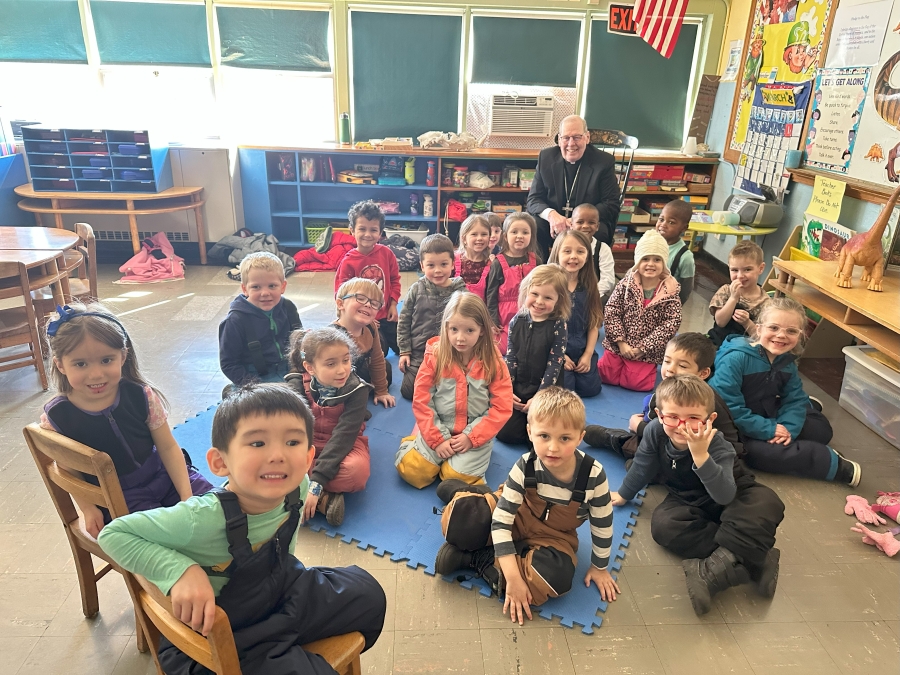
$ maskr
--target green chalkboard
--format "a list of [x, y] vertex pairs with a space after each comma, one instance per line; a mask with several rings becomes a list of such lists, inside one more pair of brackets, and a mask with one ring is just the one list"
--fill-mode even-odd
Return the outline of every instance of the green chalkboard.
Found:
[[351, 11], [352, 118], [354, 139], [359, 140], [389, 136], [416, 136], [431, 130], [458, 132], [460, 60], [462, 16], [384, 13]]
[[672, 58], [665, 59], [639, 37], [607, 33], [606, 19], [593, 23], [589, 60], [589, 71], [586, 94], [585, 118], [591, 128], [617, 129], [638, 138], [642, 148], [680, 149], [684, 140], [686, 108], [698, 26], [694, 24], [683, 24]]
[[88, 63], [77, 0], [0, 0], [0, 61]]
[[136, 2], [120, 2], [104, 0], [91, 0], [91, 10], [101, 62], [105, 64], [145, 64], [211, 66], [207, 34], [206, 11], [204, 4], [179, 4]]
[[486, 17], [476, 16], [473, 20], [472, 38], [474, 47], [472, 70], [472, 81], [479, 83], [575, 87], [581, 28], [581, 20], [563, 20]]
[[217, 7], [216, 11], [221, 47], [221, 64], [239, 67], [322, 72], [332, 72], [328, 49], [329, 15], [328, 11], [313, 11], [235, 7]]

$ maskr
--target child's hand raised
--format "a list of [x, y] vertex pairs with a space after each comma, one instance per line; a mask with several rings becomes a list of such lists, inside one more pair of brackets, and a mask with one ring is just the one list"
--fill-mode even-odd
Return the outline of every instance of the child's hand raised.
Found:
[[691, 454], [695, 464], [698, 468], [709, 459], [708, 449], [711, 442], [717, 431], [713, 426], [714, 414], [696, 431], [689, 426], [685, 424], [683, 434], [688, 444], [688, 448]]
[[380, 403], [387, 408], [394, 407], [396, 404], [395, 397], [389, 394], [381, 396], [374, 396], [374, 402], [376, 405]]
[[743, 289], [742, 284], [740, 280], [734, 280], [730, 285], [730, 294], [733, 299], [738, 300], [742, 297], [743, 293]]
[[455, 453], [463, 453], [474, 447], [467, 434], [461, 433], [459, 435], [453, 436], [449, 439], [450, 447]]
[[215, 595], [207, 575], [199, 565], [195, 564], [189, 567], [172, 587], [170, 593], [173, 615], [194, 630], [206, 636], [212, 628], [215, 617]]
[[586, 588], [590, 586], [592, 580], [600, 591], [601, 598], [605, 601], [614, 601], [621, 591], [616, 582], [611, 576], [608, 570], [602, 570], [591, 565], [588, 570], [584, 580]]
[[398, 366], [399, 370], [403, 373], [405, 373], [410, 364], [411, 359], [409, 355], [402, 355], [399, 357]]

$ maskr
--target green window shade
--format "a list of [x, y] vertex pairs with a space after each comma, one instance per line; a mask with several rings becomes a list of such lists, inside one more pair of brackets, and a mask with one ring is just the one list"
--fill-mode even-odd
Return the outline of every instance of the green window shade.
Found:
[[201, 4], [177, 4], [92, 0], [91, 9], [101, 62], [105, 64], [145, 64], [207, 66], [211, 65], [208, 43], [205, 6]]
[[606, 20], [593, 22], [585, 112], [585, 118], [590, 128], [616, 129], [638, 138], [641, 146], [669, 149], [682, 147], [685, 127], [685, 112], [698, 28], [696, 24], [683, 24], [677, 44], [671, 58], [665, 59], [639, 37], [625, 36], [608, 33]]
[[87, 63], [87, 58], [77, 0], [0, 0], [0, 61], [60, 62]]
[[325, 72], [331, 72], [328, 48], [329, 13], [324, 11], [311, 11], [224, 7], [218, 7], [216, 11], [221, 45], [221, 64], [238, 67]]
[[354, 138], [360, 140], [390, 136], [417, 136], [430, 130], [458, 131], [460, 51], [462, 28], [462, 16], [401, 14], [353, 11], [351, 15], [352, 87]]
[[476, 16], [473, 20], [473, 40], [474, 48], [472, 72], [472, 82], [482, 83], [574, 87], [576, 82], [581, 22], [574, 20], [558, 20], [487, 17]]

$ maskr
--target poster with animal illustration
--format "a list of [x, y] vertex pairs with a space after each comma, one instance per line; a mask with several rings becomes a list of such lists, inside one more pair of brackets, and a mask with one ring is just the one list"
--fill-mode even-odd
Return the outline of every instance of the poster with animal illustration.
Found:
[[879, 62], [872, 68], [868, 89], [848, 174], [854, 178], [884, 185], [895, 186], [900, 180], [900, 1], [895, 0], [881, 50]]
[[809, 82], [813, 78], [823, 50], [823, 41], [832, 8], [832, 0], [756, 0], [743, 71], [740, 82], [730, 139], [726, 152], [741, 152], [750, 130], [757, 86], [764, 84]]
[[847, 173], [856, 142], [870, 73], [868, 66], [847, 68], [828, 68], [819, 70], [816, 78], [806, 142], [806, 166]]

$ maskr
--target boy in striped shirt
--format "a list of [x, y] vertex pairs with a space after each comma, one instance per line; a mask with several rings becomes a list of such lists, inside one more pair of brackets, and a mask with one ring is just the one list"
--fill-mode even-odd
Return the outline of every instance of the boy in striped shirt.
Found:
[[525, 617], [532, 618], [530, 605], [539, 605], [570, 590], [577, 565], [577, 527], [586, 520], [590, 521], [592, 545], [591, 564], [584, 581], [587, 587], [593, 580], [605, 601], [615, 600], [619, 588], [607, 569], [610, 559], [613, 515], [606, 475], [600, 463], [576, 449], [583, 436], [585, 410], [581, 399], [572, 392], [555, 386], [539, 391], [532, 400], [528, 413], [528, 432], [535, 449], [522, 456], [512, 469], [503, 489], [491, 494], [485, 486], [472, 486], [453, 480], [444, 481], [438, 489], [438, 496], [450, 502], [441, 519], [447, 541], [438, 552], [435, 564], [437, 574], [448, 574], [459, 569], [471, 568], [500, 594], [506, 593], [503, 612], [522, 626]]

